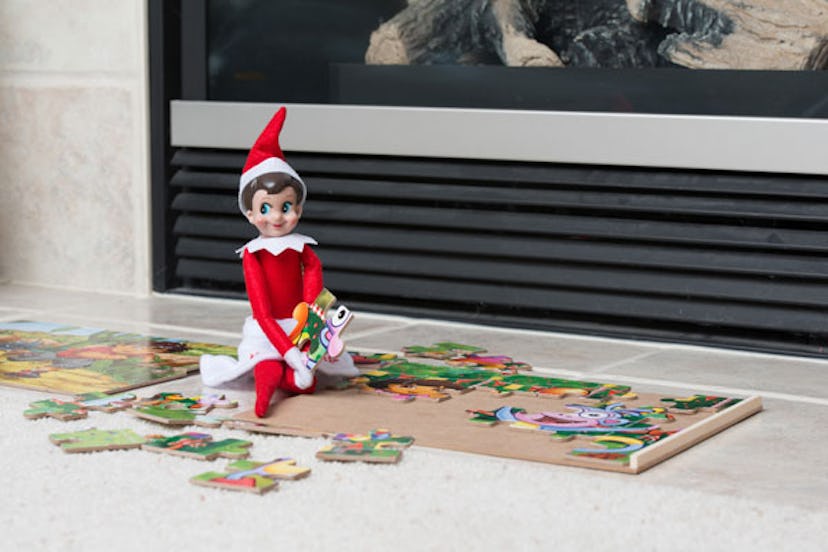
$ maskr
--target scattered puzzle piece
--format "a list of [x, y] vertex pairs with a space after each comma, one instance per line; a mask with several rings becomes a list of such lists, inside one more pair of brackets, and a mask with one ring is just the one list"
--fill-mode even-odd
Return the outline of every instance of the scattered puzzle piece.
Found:
[[380, 429], [372, 431], [369, 435], [340, 433], [333, 437], [333, 443], [324, 447], [316, 454], [317, 458], [327, 461], [357, 461], [373, 463], [393, 463], [398, 462], [402, 455], [402, 449], [409, 447], [414, 441], [414, 437], [393, 435], [387, 430]]
[[250, 492], [261, 494], [278, 488], [278, 480], [293, 480], [305, 477], [310, 474], [310, 468], [296, 466], [296, 461], [289, 458], [280, 458], [269, 462], [258, 462], [247, 460], [240, 460], [230, 463], [226, 468], [225, 473], [213, 472], [206, 472], [191, 478], [191, 482], [198, 485], [220, 488], [230, 490]]
[[134, 399], [134, 395], [127, 393], [116, 395], [111, 395], [101, 392], [91, 392], [78, 395], [71, 401], [65, 401], [58, 399], [46, 399], [30, 403], [30, 408], [24, 411], [24, 416], [29, 419], [39, 419], [45, 417], [51, 417], [63, 421], [67, 421], [87, 418], [89, 410], [97, 410], [107, 412], [113, 412], [127, 408], [131, 405], [130, 401]]
[[90, 392], [81, 394], [75, 395], [75, 402], [90, 410], [95, 410], [110, 413], [130, 408], [137, 397], [131, 393], [123, 393], [112, 395], [102, 392]]
[[92, 428], [86, 430], [66, 433], [52, 434], [49, 437], [52, 442], [58, 445], [66, 452], [70, 453], [139, 448], [147, 439], [128, 429], [120, 430], [100, 430]]
[[152, 436], [144, 443], [142, 448], [149, 451], [181, 456], [210, 461], [220, 457], [239, 459], [249, 456], [249, 449], [253, 442], [233, 438], [213, 441], [211, 435], [202, 433], [189, 432], [169, 437], [157, 436]]
[[237, 407], [238, 403], [227, 399], [224, 395], [209, 394], [201, 396], [187, 397], [179, 393], [160, 393], [151, 397], [138, 400], [136, 406], [130, 411], [134, 416], [159, 423], [174, 426], [197, 425], [207, 427], [219, 427], [227, 418], [213, 414], [207, 415], [215, 408], [221, 408], [228, 409]]
[[74, 402], [69, 402], [56, 399], [46, 399], [30, 403], [30, 408], [24, 411], [23, 415], [28, 419], [34, 420], [49, 417], [63, 421], [68, 421], [86, 418], [88, 414], [88, 410], [82, 406]]

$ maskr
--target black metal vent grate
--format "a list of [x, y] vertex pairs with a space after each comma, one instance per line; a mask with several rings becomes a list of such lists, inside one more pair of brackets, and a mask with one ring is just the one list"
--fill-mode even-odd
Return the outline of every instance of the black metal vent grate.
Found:
[[[712, 344], [819, 355], [828, 338], [828, 180], [816, 177], [494, 162], [293, 154], [287, 157], [309, 186], [309, 200], [298, 231], [316, 237], [328, 287], [353, 308], [549, 329]], [[240, 264], [234, 251], [256, 233], [238, 211], [236, 201], [238, 175], [247, 152], [181, 149], [172, 157], [172, 234], [165, 244], [174, 250], [174, 291], [237, 297], [245, 293]]]

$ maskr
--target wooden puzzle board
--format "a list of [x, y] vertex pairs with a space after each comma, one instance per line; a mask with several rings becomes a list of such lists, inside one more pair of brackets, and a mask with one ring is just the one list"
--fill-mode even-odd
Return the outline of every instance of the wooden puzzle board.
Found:
[[[330, 390], [292, 397], [275, 404], [267, 418], [257, 418], [252, 411], [238, 414], [234, 418], [244, 422], [245, 429], [270, 433], [306, 436], [329, 436], [340, 432], [367, 433], [376, 428], [385, 428], [396, 433], [415, 437], [415, 445], [547, 463], [593, 468], [628, 473], [639, 473], [761, 410], [761, 399], [757, 397], [748, 398], [719, 412], [699, 411], [693, 414], [675, 414], [675, 421], [661, 424], [661, 429], [681, 431], [633, 454], [627, 465], [612, 461], [569, 455], [571, 449], [591, 444], [589, 438], [580, 437], [564, 442], [556, 441], [546, 432], [511, 428], [506, 422], [490, 427], [471, 422], [467, 411], [478, 409], [493, 410], [506, 405], [524, 408], [527, 412], [564, 411], [567, 404], [590, 402], [570, 397], [560, 399], [519, 395], [501, 397], [484, 390], [476, 390], [463, 394], [454, 394], [451, 399], [441, 402], [420, 399], [406, 403], [351, 388], [344, 390]], [[636, 392], [638, 398], [623, 401], [627, 407], [660, 405], [663, 395]]]

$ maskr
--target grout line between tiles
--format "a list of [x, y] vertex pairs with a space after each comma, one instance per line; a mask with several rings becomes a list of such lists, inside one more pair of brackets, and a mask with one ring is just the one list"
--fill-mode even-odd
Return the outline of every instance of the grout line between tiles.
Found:
[[590, 373], [604, 373], [607, 371], [629, 363], [635, 362], [661, 353], [663, 351], [648, 351], [640, 354], [603, 365], [593, 370], [590, 370]]
[[349, 333], [343, 336], [344, 341], [347, 343], [357, 339], [371, 337], [408, 328], [417, 324], [413, 322], [409, 322], [392, 328], [386, 328], [380, 327], [371, 329], [367, 329], [359, 332]]

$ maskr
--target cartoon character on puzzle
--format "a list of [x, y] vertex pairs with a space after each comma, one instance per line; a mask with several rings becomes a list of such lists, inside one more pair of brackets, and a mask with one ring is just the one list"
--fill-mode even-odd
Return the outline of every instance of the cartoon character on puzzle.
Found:
[[[251, 224], [257, 228], [260, 234], [237, 251], [241, 256], [246, 288], [252, 312], [243, 325], [243, 337], [238, 349], [238, 360], [225, 356], [203, 355], [200, 362], [202, 380], [206, 385], [217, 386], [253, 371], [256, 393], [255, 414], [263, 418], [277, 389], [281, 389], [290, 394], [312, 393], [316, 386], [315, 369], [331, 374], [351, 377], [359, 374], [348, 354], [335, 359], [333, 353], [343, 350], [337, 337], [350, 318], [350, 313], [340, 308], [333, 311], [330, 316], [316, 301], [326, 302], [330, 297], [323, 293], [323, 276], [321, 262], [310, 246], [317, 243], [313, 238], [294, 232], [301, 217], [307, 194], [306, 186], [295, 170], [287, 163], [279, 144], [279, 138], [286, 116], [286, 109], [281, 107], [252, 146], [241, 176], [238, 196], [239, 208]], [[293, 317], [296, 306], [303, 302], [317, 318], [315, 322], [328, 344], [334, 343], [333, 350], [323, 347], [310, 336], [304, 352], [297, 344], [303, 332], [301, 324]], [[320, 327], [323, 315], [326, 321], [324, 330]], [[321, 312], [310, 309], [315, 303]]]

